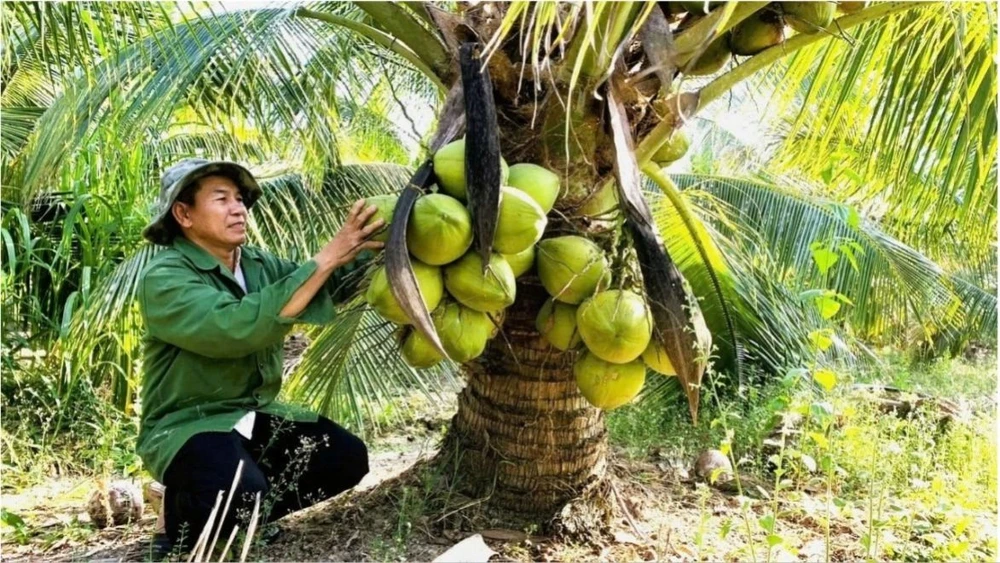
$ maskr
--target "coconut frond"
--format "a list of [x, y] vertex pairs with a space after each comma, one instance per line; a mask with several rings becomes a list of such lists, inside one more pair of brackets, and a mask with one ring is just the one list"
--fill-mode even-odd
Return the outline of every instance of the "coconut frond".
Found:
[[[896, 338], [911, 323], [931, 323], [942, 330], [964, 324], [968, 313], [949, 276], [940, 266], [915, 250], [883, 232], [876, 224], [865, 219], [850, 207], [821, 200], [814, 200], [762, 182], [724, 178], [679, 175], [675, 178], [681, 187], [698, 189], [711, 195], [725, 220], [715, 219], [714, 225], [723, 241], [733, 241], [752, 258], [758, 255], [774, 261], [778, 283], [801, 294], [797, 297], [821, 307], [829, 305], [828, 316], [858, 336], [874, 340]], [[845, 297], [808, 293], [813, 289], [831, 290]]]
[[716, 346], [713, 352], [713, 378], [720, 372], [742, 373], [744, 361], [765, 366], [774, 374], [791, 363], [812, 357], [806, 334], [829, 325], [810, 307], [804, 306], [791, 290], [779, 282], [776, 273], [780, 268], [765, 252], [753, 253], [741, 245], [738, 237], [728, 238], [722, 227], [729, 224], [731, 229], [737, 229], [722, 209], [724, 205], [707, 192], [688, 185], [680, 194], [685, 207], [693, 211], [685, 219], [677, 205], [654, 185], [648, 185], [648, 192], [655, 218], [666, 246], [698, 300]]
[[869, 216], [894, 218], [900, 226], [892, 232], [906, 240], [940, 238], [952, 220], [980, 241], [995, 240], [997, 169], [997, 131], [996, 14], [994, 5], [980, 2], [954, 3], [931, 3], [858, 27], [851, 35], [808, 46], [750, 81], [749, 85], [772, 93], [766, 113], [788, 121], [777, 123], [781, 141], [767, 168], [773, 173], [791, 172], [824, 181], [827, 195], [861, 208]]
[[406, 401], [413, 392], [420, 391], [433, 403], [440, 402], [446, 393], [453, 393], [458, 387], [458, 369], [455, 364], [445, 362], [433, 368], [417, 371], [405, 364], [402, 359], [398, 342], [394, 335], [395, 327], [367, 308], [362, 300], [358, 299], [334, 323], [309, 333], [312, 343], [307, 349], [302, 360], [288, 380], [284, 395], [294, 401], [306, 404], [333, 420], [351, 421], [350, 426], [359, 430], [378, 425], [384, 412], [400, 415], [400, 409], [390, 408], [399, 401]]
[[[323, 168], [337, 162], [337, 121], [344, 92], [352, 92], [351, 98], [360, 99], [380, 82], [381, 74], [371, 72], [379, 58], [369, 50], [349, 47], [357, 42], [346, 30], [295, 16], [290, 10], [268, 9], [245, 12], [197, 14], [135, 42], [115, 56], [98, 64], [91, 75], [67, 84], [61, 95], [37, 122], [36, 129], [14, 168], [9, 185], [22, 201], [41, 189], [64, 166], [67, 157], [101, 126], [114, 125], [120, 133], [122, 145], [134, 144], [162, 132], [178, 109], [189, 105], [198, 111], [204, 123], [219, 123], [211, 117], [228, 115], [221, 125], [227, 133], [237, 136], [244, 122], [256, 123], [262, 145], [276, 151], [294, 142], [305, 151], [299, 159], [318, 178]], [[394, 82], [393, 87], [401, 90], [418, 83], [410, 72], [411, 80]], [[336, 91], [340, 96], [322, 95]], [[313, 87], [324, 83], [324, 90]]]

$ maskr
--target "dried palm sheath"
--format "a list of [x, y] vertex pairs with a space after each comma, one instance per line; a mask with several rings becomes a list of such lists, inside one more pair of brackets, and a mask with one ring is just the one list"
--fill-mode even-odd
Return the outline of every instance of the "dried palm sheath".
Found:
[[389, 230], [389, 240], [385, 251], [386, 273], [391, 292], [416, 329], [427, 338], [444, 357], [449, 357], [438, 336], [420, 292], [412, 267], [406, 239], [407, 223], [415, 202], [436, 180], [433, 170], [432, 154], [456, 137], [464, 125], [461, 84], [456, 83], [449, 93], [439, 121], [438, 128], [428, 148], [430, 156], [417, 170], [401, 194], [396, 205]]
[[488, 266], [497, 223], [500, 199], [501, 161], [497, 115], [489, 73], [483, 61], [478, 55], [481, 51], [479, 43], [467, 42], [460, 46], [460, 64], [466, 117], [465, 167], [467, 195], [472, 216], [476, 247], [481, 257], [484, 273]]
[[701, 380], [706, 366], [705, 357], [710, 347], [710, 335], [694, 299], [688, 296], [684, 287], [683, 278], [659, 237], [650, 209], [641, 192], [641, 176], [635, 156], [626, 110], [617, 91], [617, 81], [612, 78], [607, 89], [609, 114], [615, 149], [614, 169], [626, 219], [625, 224], [633, 238], [654, 323], [654, 337], [662, 345], [675, 369], [688, 399], [692, 419], [697, 422]]

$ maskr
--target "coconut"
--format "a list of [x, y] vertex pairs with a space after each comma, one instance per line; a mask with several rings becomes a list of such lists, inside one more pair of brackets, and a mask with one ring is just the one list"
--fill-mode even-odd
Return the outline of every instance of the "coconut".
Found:
[[515, 188], [503, 187], [500, 203], [493, 247], [499, 252], [509, 254], [515, 254], [523, 251], [535, 244], [541, 238], [547, 224], [547, 219], [545, 213], [538, 203], [527, 194]]
[[628, 363], [638, 358], [649, 344], [652, 331], [652, 320], [650, 312], [643, 298], [633, 292], [617, 290], [602, 291], [581, 305], [577, 313], [577, 327], [584, 342], [592, 353], [606, 361], [614, 363]]
[[846, 14], [850, 14], [855, 13], [865, 8], [869, 3], [864, 1], [842, 1], [838, 2], [838, 6], [839, 10]]
[[[380, 267], [375, 273], [366, 293], [366, 300], [380, 315], [393, 322], [400, 324], [410, 324], [410, 320], [402, 309], [391, 291], [386, 273], [385, 267]], [[420, 293], [428, 311], [432, 311], [438, 306], [443, 296], [444, 285], [440, 268], [424, 264], [415, 260], [411, 260], [412, 265]]]
[[422, 334], [416, 330], [412, 330], [404, 339], [401, 348], [402, 357], [409, 366], [420, 369], [433, 367], [439, 363], [443, 358], [430, 341]]
[[523, 251], [515, 254], [503, 254], [504, 259], [508, 262], [516, 278], [530, 270], [534, 264], [536, 252], [534, 244]]
[[552, 209], [560, 193], [560, 186], [559, 177], [550, 170], [531, 163], [519, 163], [510, 167], [507, 185], [521, 190], [535, 200], [546, 214]]
[[752, 56], [768, 48], [782, 43], [784, 39], [784, 28], [781, 22], [772, 14], [758, 14], [750, 17], [734, 27], [730, 35], [730, 49], [733, 54], [743, 56]]
[[461, 257], [472, 246], [473, 232], [470, 214], [461, 202], [454, 198], [443, 194], [429, 194], [420, 197], [415, 203], [407, 225], [407, 243], [410, 252], [424, 263], [431, 265], [443, 265], [454, 261]]
[[[433, 168], [438, 179], [438, 183], [442, 191], [464, 202], [467, 201], [465, 169], [465, 142], [464, 138], [446, 145], [436, 152], [433, 158]], [[506, 185], [509, 172], [509, 168], [505, 160], [501, 157], [501, 185]]]
[[689, 148], [690, 143], [686, 134], [682, 131], [676, 130], [668, 140], [653, 155], [652, 160], [663, 165], [673, 162], [682, 158]]
[[370, 197], [366, 199], [366, 206], [374, 205], [377, 209], [375, 213], [368, 221], [366, 225], [373, 223], [379, 219], [384, 220], [384, 227], [371, 236], [372, 240], [387, 242], [389, 237], [389, 228], [398, 198], [398, 195], [382, 195]]
[[578, 304], [594, 293], [605, 274], [607, 266], [603, 251], [593, 242], [583, 237], [572, 235], [543, 240], [538, 243], [536, 263], [540, 280], [549, 294], [559, 301], [571, 304]]
[[118, 480], [106, 485], [102, 483], [93, 491], [86, 504], [86, 510], [92, 521], [99, 529], [112, 525], [123, 525], [140, 520], [144, 509], [143, 495], [138, 486], [128, 481]]
[[659, 342], [652, 338], [646, 349], [642, 354], [642, 359], [649, 368], [665, 376], [677, 376], [676, 370], [673, 366], [665, 350]]
[[578, 346], [581, 341], [577, 328], [576, 314], [578, 310], [576, 306], [558, 302], [549, 298], [543, 305], [536, 318], [536, 328], [552, 346], [560, 350], [565, 351]]
[[470, 251], [457, 261], [444, 268], [444, 284], [450, 294], [463, 305], [477, 311], [494, 312], [511, 305], [515, 299], [516, 287], [515, 276], [510, 266], [502, 256], [496, 253], [491, 254], [488, 267], [483, 271], [481, 258], [477, 252]]
[[713, 40], [699, 56], [695, 59], [690, 60], [683, 69], [684, 73], [690, 76], [705, 76], [714, 74], [719, 71], [727, 64], [731, 57], [728, 44], [728, 36], [726, 35]]
[[577, 209], [577, 213], [583, 216], [592, 218], [605, 219], [611, 218], [619, 203], [616, 184], [609, 182], [589, 195], [581, 204]]
[[733, 478], [733, 467], [731, 461], [722, 451], [713, 449], [702, 452], [695, 461], [694, 472], [699, 479], [703, 479], [711, 484], [727, 482]]
[[645, 380], [645, 368], [641, 362], [637, 361], [621, 364], [607, 362], [587, 351], [575, 362], [573, 370], [578, 387], [585, 398], [594, 406], [606, 410], [610, 410], [629, 403], [640, 392]]
[[451, 359], [459, 363], [468, 361], [482, 354], [487, 342], [495, 331], [495, 325], [486, 313], [473, 310], [453, 301], [446, 301], [437, 308], [432, 315], [432, 319], [443, 346]]
[[788, 24], [795, 30], [801, 33], [811, 34], [830, 27], [834, 17], [837, 3], [830, 1], [820, 1], [818, 2], [785, 2], [781, 3]]

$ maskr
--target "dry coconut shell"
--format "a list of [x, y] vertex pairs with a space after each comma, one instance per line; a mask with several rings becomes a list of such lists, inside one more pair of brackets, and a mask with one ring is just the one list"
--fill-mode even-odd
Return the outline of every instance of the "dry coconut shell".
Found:
[[733, 468], [731, 462], [727, 456], [719, 450], [713, 450], [702, 451], [695, 463], [694, 473], [698, 478], [710, 483], [725, 482], [733, 478]]
[[142, 515], [144, 507], [143, 495], [138, 486], [128, 481], [118, 480], [109, 484], [99, 483], [88, 499], [86, 506], [86, 510], [92, 521], [99, 528], [121, 525], [139, 521]]

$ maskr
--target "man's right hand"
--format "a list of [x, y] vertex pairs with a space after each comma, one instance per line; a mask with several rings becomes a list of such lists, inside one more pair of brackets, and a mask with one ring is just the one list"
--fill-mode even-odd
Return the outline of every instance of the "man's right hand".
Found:
[[383, 227], [384, 219], [379, 219], [366, 226], [369, 220], [376, 212], [377, 208], [373, 205], [365, 208], [365, 200], [361, 199], [354, 203], [343, 226], [330, 242], [317, 254], [316, 259], [321, 268], [327, 268], [331, 271], [352, 261], [361, 251], [369, 249], [376, 250], [384, 248], [384, 242], [368, 240], [371, 235]]

